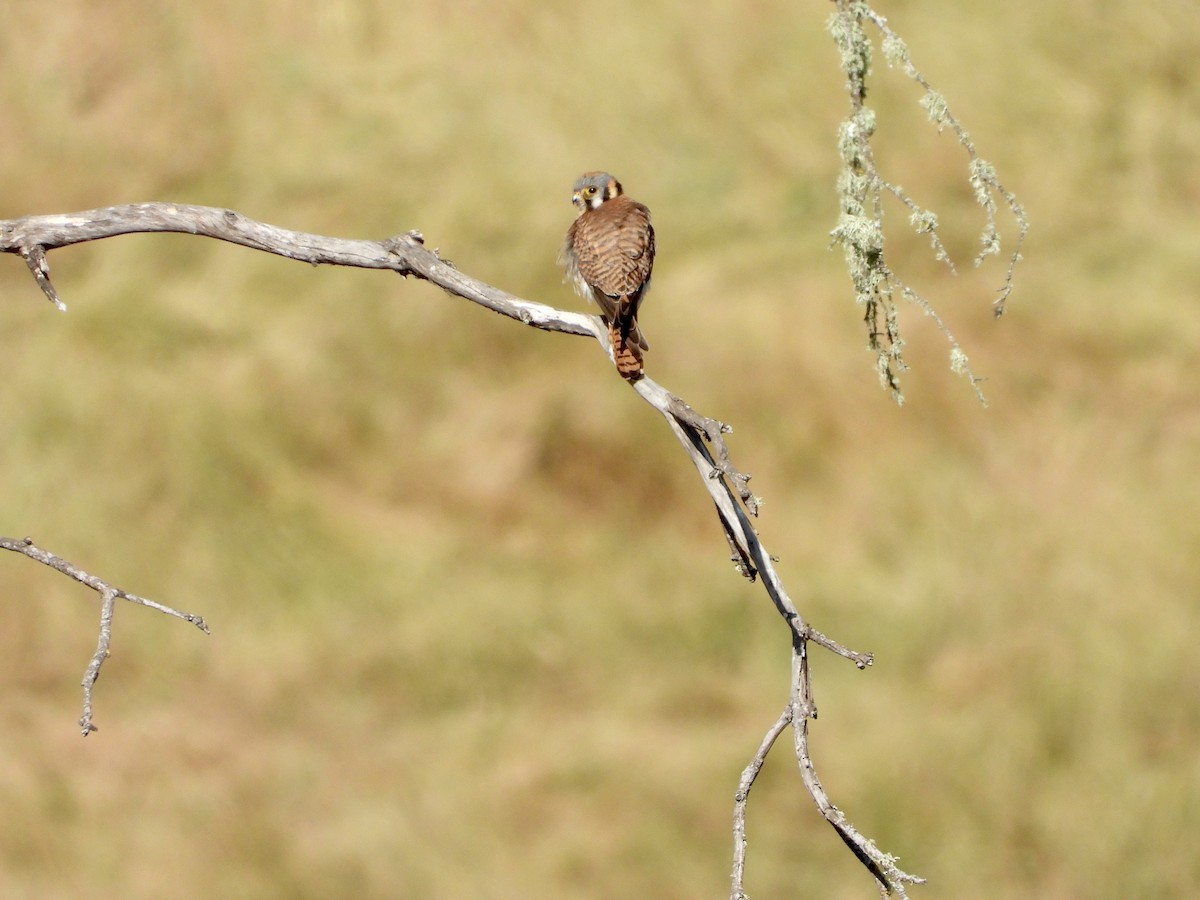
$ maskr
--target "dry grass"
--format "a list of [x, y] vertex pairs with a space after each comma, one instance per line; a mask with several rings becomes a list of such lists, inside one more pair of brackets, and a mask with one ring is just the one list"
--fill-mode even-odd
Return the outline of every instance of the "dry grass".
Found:
[[[1199, 880], [1198, 827], [1200, 508], [1199, 318], [1200, 90], [1191, 74], [1199, 43], [1192, 0], [1144, 5], [888, 3], [883, 10], [1029, 209], [1035, 228], [1008, 317], [993, 324], [986, 305], [1000, 268], [946, 277], [915, 251], [908, 272], [937, 301], [988, 382], [988, 411], [946, 369], [944, 345], [925, 321], [909, 316], [908, 404], [897, 410], [875, 383], [838, 255], [825, 252], [836, 216], [834, 130], [844, 103], [820, 4], [699, 4], [685, 18], [645, 2], [587, 12], [575, 4], [173, 4], [74, 2], [9, 5], [0, 37], [3, 217], [154, 198], [231, 206], [260, 219], [328, 234], [381, 237], [416, 226], [467, 271], [526, 296], [574, 304], [553, 263], [577, 172], [608, 166], [655, 212], [662, 253], [646, 317], [652, 375], [737, 429], [732, 450], [767, 500], [761, 528], [805, 612], [828, 633], [879, 656], [871, 673], [818, 657], [817, 764], [836, 801], [864, 831], [932, 881], [916, 897], [1185, 897]], [[207, 616], [213, 637], [134, 609], [118, 610], [115, 652], [98, 687], [99, 735], [78, 738], [78, 680], [94, 640], [95, 599], [24, 559], [0, 559], [4, 606], [0, 642], [0, 895], [8, 897], [717, 897], [727, 889], [730, 801], [737, 774], [785, 698], [787, 638], [764, 598], [732, 575], [713, 514], [669, 435], [584, 343], [533, 334], [425, 287], [372, 273], [312, 269], [199, 239], [151, 235], [61, 251], [50, 258], [71, 313], [55, 315], [15, 259], [0, 265], [4, 452], [0, 533], [28, 535], [128, 588]], [[752, 896], [870, 897], [864, 873], [815, 814], [782, 754], [765, 774], [749, 819]], [[961, 160], [947, 141], [919, 131], [913, 93], [880, 72], [881, 161], [914, 197], [971, 226]], [[971, 253], [965, 229], [950, 248]]]

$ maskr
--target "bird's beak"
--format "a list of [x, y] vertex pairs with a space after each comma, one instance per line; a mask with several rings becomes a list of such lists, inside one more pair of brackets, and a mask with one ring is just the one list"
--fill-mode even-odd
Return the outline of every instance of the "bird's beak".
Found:
[[578, 207], [582, 207], [582, 197], [580, 192], [577, 191], [573, 193], [571, 202], [574, 206]]

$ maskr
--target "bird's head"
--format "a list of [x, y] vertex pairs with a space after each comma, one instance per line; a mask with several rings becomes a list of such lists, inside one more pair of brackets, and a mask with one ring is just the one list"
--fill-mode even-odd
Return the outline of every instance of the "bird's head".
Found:
[[621, 195], [623, 191], [621, 184], [610, 174], [603, 172], [589, 172], [581, 176], [574, 185], [572, 197], [572, 202], [581, 212], [591, 209], [596, 209], [605, 202]]

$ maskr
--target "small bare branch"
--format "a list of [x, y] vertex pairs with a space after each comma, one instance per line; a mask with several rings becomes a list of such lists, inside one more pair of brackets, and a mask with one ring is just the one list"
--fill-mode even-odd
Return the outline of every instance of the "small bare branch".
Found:
[[792, 720], [793, 710], [790, 702], [775, 723], [769, 728], [753, 758], [743, 771], [735, 797], [734, 812], [734, 858], [732, 876], [731, 900], [748, 900], [744, 890], [744, 875], [747, 844], [745, 819], [747, 802], [750, 791], [773, 745]]
[[30, 537], [19, 539], [0, 537], [0, 548], [23, 554], [69, 577], [102, 594], [109, 590], [114, 591], [116, 597], [138, 605], [146, 606], [167, 615], [182, 619], [193, 624], [205, 633], [211, 633], [209, 628], [202, 617], [196, 614], [186, 613], [115, 587], [106, 581], [88, 573], [50, 552], [36, 546]]
[[49, 270], [45, 254], [45, 248], [38, 244], [21, 246], [21, 255], [27, 264], [37, 283], [52, 303], [61, 311], [65, 312], [67, 308], [58, 295], [49, 277]]
[[190, 622], [207, 634], [211, 631], [201, 616], [182, 612], [123, 590], [94, 575], [88, 573], [50, 552], [36, 546], [30, 537], [19, 539], [0, 537], [0, 548], [20, 553], [67, 576], [99, 593], [102, 599], [100, 624], [97, 649], [88, 666], [82, 682], [84, 697], [83, 712], [79, 723], [85, 736], [98, 728], [92, 723], [92, 689], [104, 660], [108, 657], [111, 640], [111, 624], [115, 602], [117, 598], [157, 610], [162, 613]]
[[92, 722], [92, 693], [93, 687], [99, 676], [101, 666], [110, 654], [111, 634], [111, 626], [117, 593], [115, 589], [107, 588], [102, 593], [101, 616], [97, 649], [89, 663], [81, 683], [84, 695], [83, 712], [79, 723], [85, 736], [99, 729]]
[[725, 476], [732, 482], [740, 498], [752, 516], [758, 516], [761, 499], [754, 496], [747, 486], [752, 476], [735, 469], [730, 462], [729, 451], [722, 435], [732, 433], [732, 427], [726, 424], [696, 413], [689, 405], [676, 395], [670, 393], [667, 399], [667, 411], [681, 423], [693, 429], [711, 445], [714, 457], [713, 476]]
[[853, 662], [861, 670], [873, 664], [873, 654], [856, 652], [829, 638], [817, 630], [808, 628], [808, 639], [826, 649]]

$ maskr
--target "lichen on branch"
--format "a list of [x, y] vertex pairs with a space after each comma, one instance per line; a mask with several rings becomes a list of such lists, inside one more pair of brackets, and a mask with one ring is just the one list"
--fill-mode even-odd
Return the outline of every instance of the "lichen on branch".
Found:
[[900, 70], [922, 90], [918, 102], [939, 132], [950, 129], [968, 158], [967, 181], [985, 218], [974, 263], [978, 266], [988, 257], [1002, 253], [998, 216], [1002, 208], [1013, 217], [1016, 233], [1004, 277], [992, 306], [996, 317], [1002, 315], [1014, 285], [1014, 272], [1029, 225], [1023, 206], [1000, 181], [994, 166], [979, 155], [969, 135], [951, 111], [946, 99], [913, 64], [907, 45], [865, 0], [836, 0], [836, 9], [827, 26], [838, 48], [851, 110], [839, 129], [838, 147], [843, 166], [836, 185], [840, 201], [839, 221], [830, 236], [843, 250], [857, 303], [862, 307], [869, 349], [875, 354], [875, 366], [882, 386], [891, 392], [897, 403], [904, 403], [899, 374], [907, 369], [896, 294], [931, 318], [950, 344], [949, 360], [952, 371], [967, 377], [981, 402], [986, 402], [978, 378], [971, 369], [967, 354], [931, 302], [897, 276], [886, 255], [887, 235], [884, 225], [884, 197], [889, 194], [909, 210], [908, 222], [917, 234], [928, 235], [934, 258], [954, 272], [954, 265], [938, 233], [939, 219], [936, 213], [919, 205], [899, 184], [883, 177], [876, 164], [872, 143], [876, 128], [876, 115], [866, 102], [868, 77], [872, 74], [873, 46], [863, 25], [868, 22], [878, 30], [883, 54], [889, 66]]

